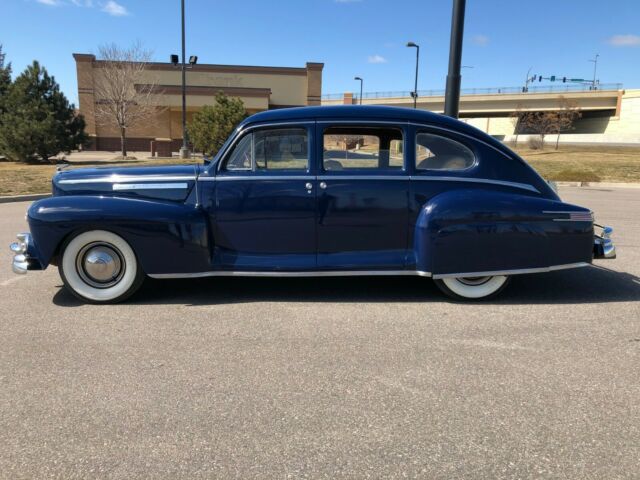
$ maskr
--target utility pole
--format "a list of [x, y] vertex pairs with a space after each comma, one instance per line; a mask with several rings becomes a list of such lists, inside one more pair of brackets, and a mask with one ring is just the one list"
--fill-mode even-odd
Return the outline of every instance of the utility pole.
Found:
[[461, 68], [462, 46], [464, 26], [465, 8], [466, 0], [453, 0], [449, 64], [446, 85], [444, 114], [457, 119], [459, 111], [460, 85], [461, 83]]
[[593, 89], [596, 89], [596, 80], [597, 66], [599, 55], [600, 54], [596, 54], [594, 59], [589, 60], [589, 61], [594, 63], [593, 79], [592, 83]]
[[182, 122], [183, 144], [180, 150], [180, 158], [189, 158], [188, 139], [186, 125], [186, 57], [185, 34], [185, 0], [181, 0], [181, 17], [182, 39], [181, 73], [182, 77]]
[[355, 79], [354, 80], [360, 81], [360, 91], [359, 100], [359, 104], [362, 105], [363, 84], [363, 80], [361, 77], [357, 76], [353, 78]]

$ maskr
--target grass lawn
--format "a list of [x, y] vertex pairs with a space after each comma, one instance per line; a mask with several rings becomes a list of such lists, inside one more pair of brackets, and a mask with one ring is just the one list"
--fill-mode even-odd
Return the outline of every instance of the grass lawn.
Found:
[[[532, 150], [525, 148], [517, 148], [516, 151], [536, 169], [546, 179], [559, 181], [610, 182], [640, 182], [640, 147], [609, 147], [605, 146], [581, 147], [562, 146], [557, 151], [548, 146], [543, 150]], [[53, 165], [25, 164], [0, 161], [0, 196], [16, 195], [32, 193], [47, 193], [51, 191], [51, 178], [57, 168]], [[192, 163], [199, 160], [182, 160], [175, 158], [164, 160], [112, 161], [108, 162], [79, 162], [78, 167], [102, 166], [107, 167], [162, 165]]]
[[640, 148], [635, 147], [583, 146], [561, 146], [557, 151], [547, 145], [544, 150], [532, 150], [525, 148], [517, 148], [516, 151], [540, 173], [545, 179], [560, 181], [609, 182], [640, 182]]

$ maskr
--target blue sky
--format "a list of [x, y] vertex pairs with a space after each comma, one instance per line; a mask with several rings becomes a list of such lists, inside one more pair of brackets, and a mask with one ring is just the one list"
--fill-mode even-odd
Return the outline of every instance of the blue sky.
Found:
[[[421, 45], [419, 89], [444, 89], [447, 66], [451, 8], [450, 0], [187, 0], [187, 54], [198, 54], [200, 63], [289, 66], [304, 66], [306, 61], [324, 62], [323, 94], [358, 90], [353, 77], [359, 75], [365, 78], [365, 91], [408, 90], [413, 88], [415, 50], [404, 47], [408, 40]], [[536, 73], [591, 78], [593, 65], [587, 61], [599, 52], [599, 77], [602, 82], [622, 82], [626, 88], [640, 88], [640, 0], [467, 0], [463, 64], [475, 67], [463, 70], [463, 88], [521, 85], [529, 67]], [[180, 49], [179, 0], [1, 0], [0, 12], [3, 18], [0, 40], [16, 74], [35, 58], [46, 66], [72, 101], [78, 101], [73, 52], [94, 53], [102, 43], [115, 42], [125, 46], [139, 40], [154, 53], [155, 61], [165, 61]]]

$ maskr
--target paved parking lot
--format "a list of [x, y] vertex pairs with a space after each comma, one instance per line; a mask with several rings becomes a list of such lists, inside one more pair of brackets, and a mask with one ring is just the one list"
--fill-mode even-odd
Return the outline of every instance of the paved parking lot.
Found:
[[349, 478], [552, 478], [591, 479], [639, 478], [640, 466], [640, 189], [607, 190], [568, 188], [561, 191], [563, 199], [593, 208], [599, 221], [614, 226], [619, 258], [588, 268], [515, 278], [502, 297], [488, 303], [460, 304], [445, 300], [430, 280], [421, 278], [223, 279], [151, 282], [129, 304], [101, 307], [82, 305], [62, 289], [56, 269], [16, 276], [11, 273], [8, 245], [16, 232], [25, 230], [24, 213], [28, 204], [0, 204], [0, 426], [0, 478]]

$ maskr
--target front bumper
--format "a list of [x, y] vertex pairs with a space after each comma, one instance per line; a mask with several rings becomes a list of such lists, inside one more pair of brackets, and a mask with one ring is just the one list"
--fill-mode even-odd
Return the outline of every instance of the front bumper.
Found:
[[13, 272], [17, 274], [26, 274], [28, 270], [36, 270], [41, 269], [39, 261], [35, 258], [32, 258], [29, 254], [29, 249], [32, 244], [31, 233], [21, 233], [17, 235], [17, 241], [11, 244], [10, 248], [14, 255], [12, 266]]
[[614, 244], [610, 237], [613, 232], [612, 227], [605, 226], [594, 224], [594, 227], [600, 230], [594, 236], [593, 259], [612, 259], [616, 258], [616, 249]]

